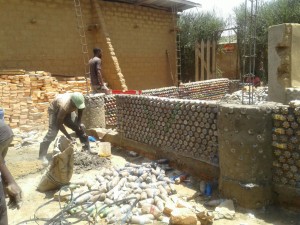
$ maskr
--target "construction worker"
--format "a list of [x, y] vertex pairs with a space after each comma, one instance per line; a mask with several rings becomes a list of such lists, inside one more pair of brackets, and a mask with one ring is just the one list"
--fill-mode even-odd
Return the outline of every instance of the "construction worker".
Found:
[[102, 56], [102, 50], [99, 48], [94, 48], [93, 50], [94, 56], [93, 58], [89, 60], [90, 72], [91, 86], [94, 94], [95, 93], [102, 93], [109, 94], [109, 90], [106, 86], [103, 80], [101, 69], [102, 60], [101, 62]]
[[[11, 129], [8, 125], [5, 124], [3, 119], [0, 119], [0, 176], [0, 225], [7, 225], [8, 223], [7, 210], [5, 199], [5, 192], [9, 197], [10, 199], [8, 205], [13, 207], [17, 206], [16, 207], [20, 208], [20, 206], [22, 199], [22, 191], [21, 189], [16, 182], [8, 169], [5, 164], [4, 160], [8, 150], [8, 146], [9, 146], [13, 139], [13, 133]], [[5, 187], [5, 191], [4, 193], [4, 189]]]
[[[39, 159], [40, 159], [47, 163], [46, 157], [48, 149], [50, 144], [56, 137], [59, 130], [65, 135], [68, 139], [73, 140], [66, 130], [64, 126], [65, 125], [74, 131], [80, 140], [83, 145], [83, 149], [90, 151], [89, 141], [84, 129], [84, 125], [81, 123], [82, 113], [85, 107], [84, 96], [80, 93], [74, 92], [76, 93], [69, 93], [58, 95], [50, 104], [48, 109], [49, 117], [49, 129], [46, 135], [40, 145], [39, 155]], [[78, 117], [75, 112], [75, 111], [78, 110]]]

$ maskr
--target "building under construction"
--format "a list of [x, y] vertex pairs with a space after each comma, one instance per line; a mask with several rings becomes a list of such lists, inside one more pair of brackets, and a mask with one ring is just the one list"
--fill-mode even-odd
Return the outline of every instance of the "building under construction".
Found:
[[[300, 24], [283, 24], [270, 27], [268, 40], [269, 82], [267, 87], [253, 87], [255, 55], [255, 13], [251, 14], [249, 31], [245, 28], [243, 61], [245, 65], [239, 81], [226, 78], [210, 79], [187, 83], [180, 83], [180, 53], [178, 49], [177, 12], [197, 6], [199, 4], [183, 0], [139, 0], [101, 1], [95, 0], [69, 1], [13, 0], [8, 2], [0, 1], [0, 20], [5, 23], [0, 32], [0, 51], [6, 53], [0, 55], [0, 107], [4, 109], [6, 122], [17, 134], [13, 145], [18, 151], [7, 161], [14, 160], [9, 166], [16, 168], [15, 173], [22, 174], [25, 169], [17, 165], [27, 165], [33, 175], [20, 180], [29, 194], [25, 196], [25, 212], [8, 210], [12, 224], [42, 221], [46, 224], [68, 224], [74, 218], [93, 224], [143, 224], [156, 222], [160, 224], [213, 224], [215, 219], [222, 224], [222, 219], [231, 219], [234, 224], [235, 207], [257, 210], [274, 205], [297, 209], [300, 207], [300, 103], [298, 49], [300, 35]], [[94, 157], [79, 150], [75, 142], [64, 144], [63, 136], [55, 142], [53, 153], [48, 155], [51, 160], [47, 170], [32, 158], [38, 151], [37, 143], [48, 125], [48, 105], [57, 95], [67, 92], [80, 92], [84, 94], [86, 108], [82, 120], [86, 127], [89, 139], [99, 151]], [[87, 78], [89, 71], [87, 60], [92, 57], [91, 50], [94, 46], [101, 47], [104, 53], [103, 64], [104, 78], [113, 90], [112, 94], [90, 94]], [[58, 167], [69, 179], [60, 180], [48, 171]], [[54, 214], [51, 203], [57, 200], [59, 204], [58, 212]], [[268, 219], [263, 221], [253, 217], [253, 224], [268, 224]], [[90, 168], [95, 170], [93, 174], [82, 173]], [[75, 177], [79, 180], [72, 182], [73, 163]], [[52, 188], [41, 189], [41, 183], [46, 184]], [[299, 214], [294, 214], [293, 221], [299, 221]], [[194, 192], [188, 195], [188, 190], [181, 188], [192, 188]], [[44, 217], [36, 212], [45, 209]], [[252, 10], [255, 1], [250, 0]], [[120, 156], [126, 158], [121, 163]], [[44, 169], [43, 177], [39, 174]], [[56, 166], [63, 162], [63, 166]]]

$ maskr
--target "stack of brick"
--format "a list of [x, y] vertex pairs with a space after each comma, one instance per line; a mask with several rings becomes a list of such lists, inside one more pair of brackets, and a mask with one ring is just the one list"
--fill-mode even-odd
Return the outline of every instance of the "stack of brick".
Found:
[[[80, 92], [84, 94], [88, 93], [87, 92], [87, 86], [86, 84], [90, 82], [88, 78], [88, 80], [87, 83], [85, 77], [56, 77], [56, 80], [58, 80], [58, 89], [59, 93], [72, 92]], [[90, 86], [91, 85], [88, 85], [88, 89], [89, 93], [91, 91]]]
[[71, 80], [59, 81], [49, 73], [41, 71], [33, 72], [26, 72], [23, 70], [2, 70], [0, 73], [0, 108], [3, 108], [5, 112], [5, 121], [13, 128], [18, 128], [26, 131], [34, 129], [42, 129], [46, 127], [48, 123], [48, 114], [47, 112], [49, 104], [55, 97], [58, 93], [73, 92], [77, 92], [86, 93], [86, 82], [83, 77], [73, 78], [66, 78]]

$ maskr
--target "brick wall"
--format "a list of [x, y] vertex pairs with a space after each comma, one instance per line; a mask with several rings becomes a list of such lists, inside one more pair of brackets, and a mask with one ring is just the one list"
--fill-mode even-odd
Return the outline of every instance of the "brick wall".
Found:
[[[21, 0], [4, 1], [0, 0], [0, 5], [1, 10], [0, 19], [1, 23], [0, 38], [0, 52], [2, 53], [0, 57], [0, 67], [5, 69], [10, 68], [23, 68], [27, 70], [41, 70], [50, 71], [54, 74], [71, 74], [82, 75], [84, 70], [78, 33], [76, 29], [74, 11], [72, 7], [72, 1], [54, 0], [55, 1], [32, 0], [21, 1]], [[89, 12], [89, 8], [85, 7], [83, 10], [85, 14]]]
[[[0, 18], [2, 25], [0, 32], [0, 67], [5, 69], [18, 68], [23, 68], [27, 70], [42, 70], [49, 71], [53, 74], [75, 75], [82, 76], [84, 72], [83, 62], [79, 37], [76, 27], [76, 22], [73, 1], [59, 0], [48, 1], [40, 0], [14, 0], [8, 1], [0, 0], [1, 13]], [[175, 39], [174, 32], [169, 31], [174, 27], [171, 13], [139, 6], [117, 3], [102, 2], [101, 5], [106, 25], [114, 48], [129, 89], [140, 89], [161, 87], [172, 85], [169, 65], [166, 55], [166, 50], [168, 50], [173, 73], [175, 73]], [[92, 48], [97, 45], [104, 50], [103, 67], [104, 76], [114, 90], [121, 87], [112, 61], [108, 54], [108, 48], [105, 41], [96, 12], [92, 7], [89, 0], [81, 0], [84, 19], [87, 27], [92, 24], [99, 24], [99, 28], [86, 31], [90, 53], [92, 56]]]

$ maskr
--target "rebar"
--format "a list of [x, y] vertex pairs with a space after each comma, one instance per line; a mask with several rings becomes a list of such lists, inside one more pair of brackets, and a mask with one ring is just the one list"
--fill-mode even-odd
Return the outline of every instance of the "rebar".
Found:
[[[243, 30], [243, 61], [242, 65], [243, 69], [242, 68], [243, 73], [242, 78], [243, 87], [242, 92], [242, 104], [253, 104], [254, 81], [255, 75], [256, 48], [256, 42], [257, 38], [256, 29], [256, 22], [258, 7], [257, 0], [245, 0], [245, 20]], [[246, 97], [248, 97], [248, 101], [244, 101]], [[250, 2], [250, 5], [247, 4]]]

